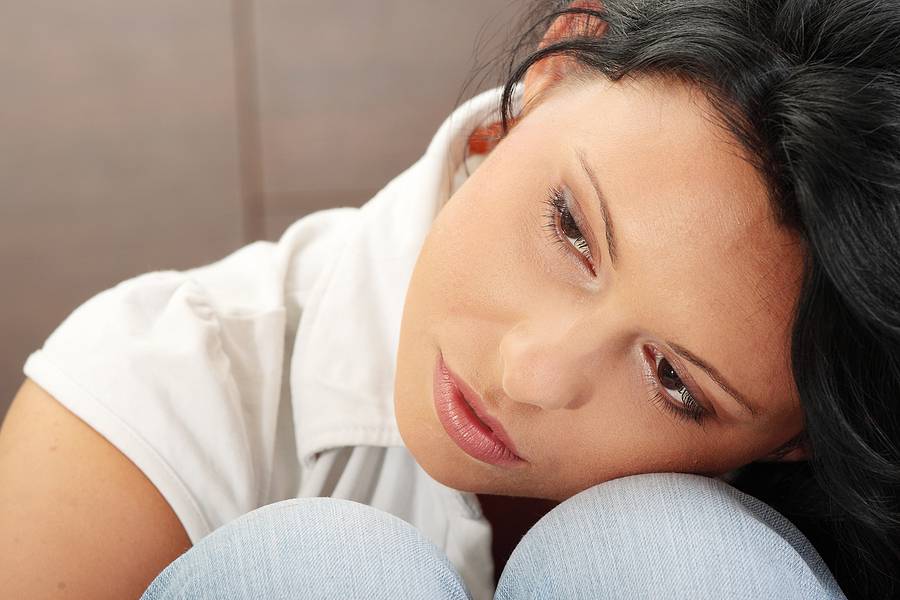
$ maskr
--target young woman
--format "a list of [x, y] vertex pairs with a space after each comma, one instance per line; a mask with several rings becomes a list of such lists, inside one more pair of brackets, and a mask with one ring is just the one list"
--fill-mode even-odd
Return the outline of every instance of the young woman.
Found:
[[[336, 208], [301, 218], [277, 243], [257, 242], [210, 266], [145, 274], [97, 295], [73, 313], [25, 363], [26, 379], [0, 434], [0, 578], [23, 598], [54, 587], [96, 597], [187, 597], [548, 598], [553, 597], [894, 598], [900, 561], [900, 240], [900, 6], [889, 1], [609, 0], [536, 4], [527, 57], [512, 66], [507, 84], [464, 103], [443, 124], [423, 157], [360, 209]], [[492, 557], [490, 544], [507, 536], [519, 542], [511, 557]]]

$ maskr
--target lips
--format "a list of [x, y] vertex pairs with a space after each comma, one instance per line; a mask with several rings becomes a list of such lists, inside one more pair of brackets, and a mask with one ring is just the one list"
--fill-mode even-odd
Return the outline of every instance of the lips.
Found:
[[498, 420], [488, 414], [483, 407], [483, 403], [479, 395], [463, 380], [454, 374], [445, 364], [448, 372], [469, 406], [477, 416], [492, 432], [501, 442], [515, 454], [518, 455], [518, 451]]
[[478, 395], [462, 380], [450, 371], [439, 354], [435, 365], [434, 378], [434, 402], [437, 415], [448, 436], [464, 451], [471, 456], [483, 462], [503, 467], [512, 467], [527, 464], [516, 452], [513, 444], [500, 423], [485, 411]]

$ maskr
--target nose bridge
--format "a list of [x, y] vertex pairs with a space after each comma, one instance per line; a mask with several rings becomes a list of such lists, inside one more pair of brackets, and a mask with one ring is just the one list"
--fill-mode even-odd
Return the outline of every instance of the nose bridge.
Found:
[[511, 401], [527, 403], [547, 409], [575, 408], [588, 399], [592, 383], [586, 374], [592, 370], [589, 365], [597, 361], [602, 352], [603, 338], [609, 334], [596, 329], [597, 322], [587, 313], [571, 314], [552, 312], [521, 319], [505, 333], [500, 345], [500, 354], [502, 365], [502, 388]]

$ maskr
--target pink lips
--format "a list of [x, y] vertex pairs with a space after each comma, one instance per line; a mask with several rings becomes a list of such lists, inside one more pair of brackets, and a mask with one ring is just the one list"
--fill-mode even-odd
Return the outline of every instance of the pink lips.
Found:
[[517, 455], [514, 446], [499, 422], [485, 412], [476, 393], [463, 381], [450, 372], [439, 352], [433, 377], [434, 389], [434, 403], [439, 420], [451, 439], [465, 452], [478, 460], [499, 466], [506, 467], [520, 466], [527, 463]]

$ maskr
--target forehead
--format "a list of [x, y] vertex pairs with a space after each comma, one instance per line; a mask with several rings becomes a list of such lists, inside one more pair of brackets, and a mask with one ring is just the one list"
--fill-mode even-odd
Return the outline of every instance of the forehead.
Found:
[[[554, 138], [555, 151], [577, 167], [575, 148], [582, 149], [608, 201], [618, 243], [619, 262], [614, 276], [616, 290], [646, 330], [681, 343], [715, 364], [739, 387], [767, 409], [777, 410], [768, 395], [788, 396], [792, 385], [787, 362], [790, 320], [799, 289], [803, 254], [796, 235], [777, 225], [762, 176], [745, 159], [745, 149], [716, 122], [713, 109], [699, 89], [669, 81], [642, 79], [618, 83], [603, 80], [564, 88], [547, 99], [545, 116], [555, 115], [537, 126], [552, 126], [562, 136]], [[581, 186], [579, 196], [587, 206], [595, 231], [603, 226], [591, 187]]]

